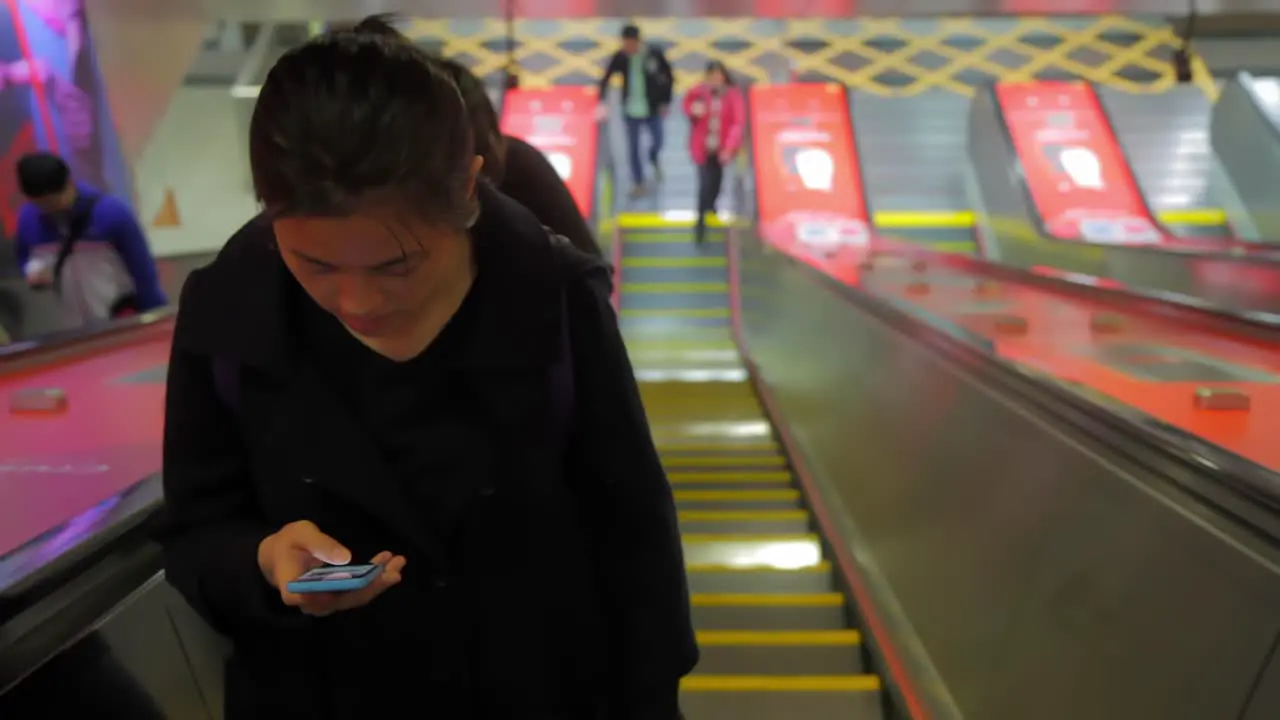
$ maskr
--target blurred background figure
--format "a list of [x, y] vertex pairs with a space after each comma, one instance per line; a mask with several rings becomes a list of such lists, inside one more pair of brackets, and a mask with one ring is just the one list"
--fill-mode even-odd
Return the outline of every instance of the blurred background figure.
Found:
[[659, 159], [663, 144], [663, 122], [672, 100], [673, 90], [673, 70], [660, 47], [642, 44], [639, 27], [628, 23], [621, 32], [621, 47], [611, 58], [599, 85], [602, 120], [606, 111], [603, 102], [607, 95], [609, 82], [616, 73], [623, 76], [623, 105], [629, 166], [633, 183], [631, 198], [640, 197], [646, 193], [645, 174], [640, 151], [641, 132], [646, 129], [650, 137], [648, 159], [653, 170], [655, 182], [661, 182], [662, 175]]
[[706, 215], [717, 211], [716, 205], [723, 185], [724, 168], [732, 162], [741, 148], [745, 127], [745, 103], [742, 93], [734, 84], [726, 67], [718, 60], [707, 64], [704, 80], [685, 95], [684, 110], [691, 123], [690, 142], [690, 154], [698, 170], [698, 193], [695, 238], [700, 244], [705, 238]]

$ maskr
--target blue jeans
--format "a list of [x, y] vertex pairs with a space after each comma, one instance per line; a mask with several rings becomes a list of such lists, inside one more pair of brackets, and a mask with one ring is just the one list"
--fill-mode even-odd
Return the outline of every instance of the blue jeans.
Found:
[[640, 137], [642, 128], [647, 128], [651, 141], [648, 158], [651, 163], [655, 163], [663, 146], [664, 120], [663, 116], [656, 114], [646, 118], [625, 117], [626, 137], [628, 153], [628, 159], [633, 182], [638, 187], [644, 183], [644, 168], [641, 160], [640, 149]]

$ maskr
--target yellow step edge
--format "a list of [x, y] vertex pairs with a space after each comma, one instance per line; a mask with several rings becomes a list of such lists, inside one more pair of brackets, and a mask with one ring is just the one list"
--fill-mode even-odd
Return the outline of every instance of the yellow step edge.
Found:
[[879, 692], [882, 688], [880, 677], [873, 675], [794, 676], [708, 675], [694, 674], [684, 678], [681, 683], [681, 690], [687, 692]]
[[767, 564], [745, 565], [729, 565], [713, 563], [695, 563], [686, 565], [686, 571], [692, 573], [757, 573], [762, 572], [797, 573], [827, 573], [831, 572], [830, 562], [824, 560], [814, 564], [797, 567], [779, 567]]
[[738, 593], [720, 593], [692, 594], [691, 603], [694, 607], [837, 607], [846, 605], [846, 598], [840, 593], [782, 594], [756, 593], [752, 594]]
[[656, 282], [630, 283], [624, 282], [622, 286], [622, 293], [664, 294], [671, 293], [684, 293], [688, 294], [709, 293], [726, 293], [728, 289], [727, 283], [707, 282]]
[[785, 471], [769, 472], [712, 472], [667, 472], [668, 481], [673, 484], [684, 483], [694, 484], [699, 483], [713, 484], [726, 483], [765, 483], [788, 482], [792, 480], [791, 474]]
[[727, 259], [712, 257], [708, 258], [700, 257], [636, 257], [628, 258], [624, 256], [622, 263], [623, 268], [720, 268], [727, 267]]
[[792, 630], [768, 631], [712, 630], [697, 631], [696, 635], [699, 645], [708, 646], [859, 646], [862, 641], [859, 631], [846, 629], [844, 630], [819, 630], [797, 631]]
[[714, 453], [722, 451], [729, 452], [776, 452], [780, 449], [776, 442], [759, 442], [755, 443], [745, 442], [743, 443], [705, 443], [669, 444], [659, 443], [657, 447], [660, 453], [673, 452]]
[[776, 489], [774, 490], [677, 490], [673, 493], [677, 501], [778, 501], [797, 500], [801, 497], [799, 491], [795, 489]]
[[752, 466], [773, 467], [784, 467], [787, 459], [780, 455], [774, 456], [762, 456], [758, 455], [737, 457], [727, 456], [697, 457], [669, 457], [661, 458], [664, 464], [674, 465], [684, 467], [748, 467]]
[[819, 542], [819, 536], [813, 533], [752, 533], [734, 534], [712, 533], [687, 533], [682, 535], [682, 541], [687, 544], [702, 543], [769, 542], [779, 543], [792, 542]]
[[729, 318], [729, 312], [728, 308], [686, 308], [664, 309], [636, 309], [623, 309], [620, 314], [624, 317], [640, 317], [663, 318], [661, 317], [708, 319]]
[[694, 522], [723, 522], [746, 521], [770, 521], [803, 520], [809, 518], [806, 510], [785, 510], [765, 511], [732, 510], [728, 511], [678, 511], [679, 520]]

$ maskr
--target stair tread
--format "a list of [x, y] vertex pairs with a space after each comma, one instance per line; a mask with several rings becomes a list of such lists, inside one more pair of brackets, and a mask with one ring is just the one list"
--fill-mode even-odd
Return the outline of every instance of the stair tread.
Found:
[[695, 672], [682, 680], [681, 689], [687, 692], [737, 692], [758, 691], [781, 692], [877, 692], [882, 688], [879, 676], [867, 674], [857, 675], [792, 676], [776, 675], [706, 675]]
[[703, 630], [696, 632], [699, 644], [714, 645], [827, 646], [859, 646], [862, 641], [860, 631], [847, 629], [834, 630]]

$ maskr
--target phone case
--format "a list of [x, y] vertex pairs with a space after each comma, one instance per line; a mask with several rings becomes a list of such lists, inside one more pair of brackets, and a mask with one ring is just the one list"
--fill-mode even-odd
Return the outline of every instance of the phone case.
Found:
[[382, 565], [376, 565], [375, 569], [362, 576], [354, 578], [338, 579], [301, 582], [293, 581], [289, 582], [286, 587], [289, 592], [300, 594], [343, 592], [358, 590], [367, 587], [382, 573], [383, 569]]

